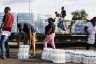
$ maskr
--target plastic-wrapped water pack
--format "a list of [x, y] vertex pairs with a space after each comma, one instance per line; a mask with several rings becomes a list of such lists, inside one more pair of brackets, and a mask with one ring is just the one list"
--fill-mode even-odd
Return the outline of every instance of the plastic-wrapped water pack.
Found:
[[72, 62], [71, 58], [72, 59], [71, 57], [73, 50], [65, 50], [65, 62]]
[[44, 48], [42, 54], [41, 59], [43, 59], [51, 61], [51, 57], [50, 57], [53, 50], [52, 48]]
[[81, 20], [76, 20], [76, 22], [72, 27], [71, 32], [74, 34], [84, 34], [84, 25], [85, 23]]
[[55, 49], [54, 49], [51, 55], [51, 61], [53, 61], [55, 63], [65, 63], [65, 50]]
[[83, 58], [82, 51], [78, 50], [75, 50], [72, 54], [72, 62], [75, 63], [81, 63]]
[[17, 57], [18, 55], [18, 59], [23, 60], [24, 59], [28, 59], [29, 57], [29, 52], [30, 46], [28, 45], [21, 45], [20, 44], [19, 49]]
[[88, 42], [86, 43], [93, 44], [95, 43], [95, 35], [89, 35], [88, 38]]
[[83, 56], [83, 63], [86, 64], [96, 64], [96, 53], [93, 51], [89, 52], [88, 50]]
[[72, 62], [76, 64], [80, 63], [89, 64], [95, 64], [96, 62], [96, 51], [88, 50], [68, 50], [56, 49], [48, 48], [44, 48], [42, 54], [42, 58], [41, 56], [42, 59], [49, 60], [55, 63], [59, 63]]

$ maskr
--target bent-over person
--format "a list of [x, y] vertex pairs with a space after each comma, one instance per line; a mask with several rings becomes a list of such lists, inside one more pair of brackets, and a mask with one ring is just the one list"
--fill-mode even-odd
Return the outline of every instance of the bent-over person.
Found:
[[[36, 31], [32, 25], [28, 23], [18, 23], [17, 28], [18, 26], [19, 32], [19, 36], [18, 43], [19, 43], [21, 38], [21, 34], [23, 31], [26, 35], [27, 33], [28, 38], [27, 36], [27, 39], [24, 40], [27, 40], [26, 43], [29, 39], [29, 44], [32, 45], [33, 49], [32, 48], [33, 52], [33, 56], [35, 56], [35, 52], [36, 46], [35, 47], [36, 41]], [[28, 44], [27, 42], [26, 44]]]

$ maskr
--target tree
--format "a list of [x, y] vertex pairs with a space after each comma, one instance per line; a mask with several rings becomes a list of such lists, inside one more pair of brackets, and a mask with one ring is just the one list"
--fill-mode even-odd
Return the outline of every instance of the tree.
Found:
[[71, 13], [72, 15], [72, 20], [88, 20], [88, 15], [84, 9], [80, 10], [81, 11], [77, 10]]

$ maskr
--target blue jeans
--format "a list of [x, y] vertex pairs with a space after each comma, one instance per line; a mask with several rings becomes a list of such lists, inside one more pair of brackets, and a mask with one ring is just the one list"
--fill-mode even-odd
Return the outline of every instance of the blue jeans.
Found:
[[9, 56], [9, 49], [8, 40], [8, 36], [4, 35], [1, 35], [0, 42], [1, 54], [1, 55], [5, 56]]

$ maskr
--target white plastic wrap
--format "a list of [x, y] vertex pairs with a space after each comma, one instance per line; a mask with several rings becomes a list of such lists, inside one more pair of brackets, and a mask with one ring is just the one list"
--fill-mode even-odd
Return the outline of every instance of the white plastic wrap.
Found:
[[76, 22], [72, 27], [71, 32], [75, 34], [84, 34], [84, 25], [85, 23], [81, 20], [76, 20]]
[[29, 52], [30, 46], [28, 45], [21, 45], [20, 44], [19, 49], [17, 57], [18, 55], [18, 59], [23, 60], [24, 59], [28, 59], [29, 57]]
[[43, 59], [51, 61], [51, 56], [50, 58], [52, 51], [53, 53], [53, 49], [51, 48], [44, 48], [42, 54], [41, 59]]
[[72, 62], [75, 63], [81, 63], [82, 61], [82, 53], [81, 55], [80, 51], [74, 51], [73, 55], [72, 56]]
[[54, 49], [52, 54], [51, 55], [51, 60], [55, 63], [65, 63], [65, 50], [55, 49]]
[[68, 50], [56, 49], [48, 48], [44, 48], [42, 53], [42, 57], [40, 58], [51, 61], [55, 63], [59, 63], [72, 62], [75, 64], [81, 63], [88, 64], [95, 64], [96, 62], [96, 51], [88, 50]]
[[89, 35], [88, 38], [88, 42], [86, 43], [93, 44], [95, 43], [95, 35]]
[[85, 51], [87, 52], [83, 54], [83, 61], [81, 61], [85, 64], [95, 64], [96, 62], [96, 53], [93, 51]]
[[73, 50], [65, 50], [65, 62], [72, 62], [72, 58], [71, 57]]

